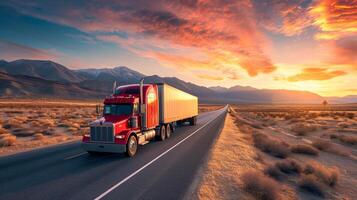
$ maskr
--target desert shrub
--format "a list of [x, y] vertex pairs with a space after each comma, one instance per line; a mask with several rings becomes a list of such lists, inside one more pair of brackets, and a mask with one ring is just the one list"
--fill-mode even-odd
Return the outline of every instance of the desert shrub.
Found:
[[34, 139], [35, 140], [42, 140], [46, 137], [41, 133], [36, 133], [33, 135]]
[[72, 123], [72, 125], [71, 126], [78, 129], [81, 127], [79, 123]]
[[314, 155], [318, 155], [319, 153], [319, 151], [315, 148], [312, 146], [304, 144], [299, 144], [291, 146], [291, 152], [301, 154]]
[[331, 113], [325, 112], [321, 112], [317, 115], [320, 117], [328, 117], [330, 114]]
[[290, 151], [289, 150], [289, 145], [279, 140], [273, 139], [264, 134], [260, 133], [254, 133], [253, 136], [254, 146], [258, 148], [262, 151], [276, 157], [280, 158], [284, 158], [288, 157]]
[[309, 119], [313, 119], [318, 117], [318, 114], [314, 112], [312, 113], [308, 113], [307, 118]]
[[244, 190], [249, 193], [255, 197], [255, 199], [262, 200], [273, 200], [280, 199], [279, 191], [278, 186], [279, 188], [279, 184], [277, 182], [270, 178], [265, 176], [259, 172], [257, 171], [248, 171], [243, 174], [241, 178], [243, 185]]
[[18, 137], [26, 137], [33, 136], [35, 132], [32, 130], [24, 128], [18, 128], [13, 130], [12, 129], [13, 134]]
[[324, 190], [325, 192], [325, 188], [324, 185], [317, 180], [317, 177], [310, 174], [308, 175], [303, 175], [300, 180], [298, 184], [300, 188], [311, 193], [315, 195], [324, 197], [325, 195]]
[[4, 122], [3, 127], [3, 128], [7, 129], [14, 128], [18, 128], [22, 127], [22, 122], [14, 118], [12, 118]]
[[334, 134], [330, 134], [330, 139], [338, 139], [338, 135]]
[[282, 180], [285, 176], [276, 165], [271, 165], [267, 166], [264, 170], [264, 174], [265, 174], [277, 180]]
[[16, 141], [16, 136], [9, 134], [1, 134], [0, 137], [0, 147], [10, 146], [14, 144]]
[[317, 139], [312, 142], [312, 144], [313, 146], [322, 151], [323, 151], [331, 153], [342, 156], [349, 156], [350, 153], [349, 152], [342, 149], [338, 147], [339, 146], [333, 144], [329, 141], [321, 140], [322, 139]]
[[275, 165], [280, 171], [285, 173], [287, 174], [291, 174], [295, 173], [298, 174], [302, 171], [302, 167], [296, 160], [292, 159], [285, 159], [287, 160], [280, 161], [275, 164]]
[[55, 125], [55, 121], [52, 119], [39, 119], [38, 122], [40, 125], [41, 126], [50, 127], [54, 127]]
[[8, 134], [9, 132], [5, 129], [1, 127], [0, 128], [0, 135], [4, 134]]
[[352, 119], [356, 116], [355, 115], [354, 113], [347, 113], [346, 116], [347, 118]]
[[303, 136], [307, 135], [307, 133], [311, 132], [316, 131], [317, 127], [316, 125], [311, 125], [303, 123], [299, 123], [297, 124], [296, 124], [291, 127], [291, 131], [295, 132], [296, 133], [298, 134], [296, 135]]
[[316, 162], [311, 162], [305, 166], [304, 173], [307, 174], [312, 174], [317, 177], [318, 180], [328, 186], [330, 186], [332, 187], [336, 185], [340, 176], [339, 171], [336, 167], [326, 167]]
[[331, 148], [331, 143], [328, 141], [317, 139], [318, 140], [314, 140], [312, 143], [313, 146], [318, 149], [322, 151], [326, 151], [327, 149]]
[[357, 144], [357, 136], [353, 135], [341, 135], [337, 138], [342, 142], [348, 144], [354, 145]]
[[348, 128], [350, 124], [345, 122], [341, 122], [336, 125], [340, 128]]

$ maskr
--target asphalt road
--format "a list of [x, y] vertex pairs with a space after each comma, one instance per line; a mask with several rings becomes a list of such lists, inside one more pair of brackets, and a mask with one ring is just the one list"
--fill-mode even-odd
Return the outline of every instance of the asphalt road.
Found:
[[177, 128], [170, 138], [162, 142], [154, 141], [139, 147], [137, 155], [133, 158], [128, 158], [120, 154], [107, 154], [92, 156], [82, 150], [79, 142], [68, 143], [17, 154], [0, 158], [0, 199], [102, 199], [182, 199], [189, 189], [199, 168], [204, 162], [215, 139], [219, 134], [224, 123], [226, 109], [199, 114], [197, 126], [184, 126]]

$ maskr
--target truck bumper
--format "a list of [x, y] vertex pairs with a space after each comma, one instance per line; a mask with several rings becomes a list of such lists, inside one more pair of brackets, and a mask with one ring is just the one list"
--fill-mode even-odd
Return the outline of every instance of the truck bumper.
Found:
[[88, 143], [82, 142], [81, 147], [86, 151], [100, 152], [117, 153], [121, 153], [126, 152], [126, 145], [118, 144], [114, 144], [96, 143]]

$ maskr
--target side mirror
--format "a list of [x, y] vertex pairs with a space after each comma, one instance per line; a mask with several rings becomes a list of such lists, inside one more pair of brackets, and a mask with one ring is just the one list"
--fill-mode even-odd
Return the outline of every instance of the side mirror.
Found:
[[137, 116], [131, 116], [129, 120], [129, 127], [132, 128], [138, 128], [138, 120]]
[[102, 109], [101, 105], [96, 105], [96, 114], [99, 115], [102, 113]]

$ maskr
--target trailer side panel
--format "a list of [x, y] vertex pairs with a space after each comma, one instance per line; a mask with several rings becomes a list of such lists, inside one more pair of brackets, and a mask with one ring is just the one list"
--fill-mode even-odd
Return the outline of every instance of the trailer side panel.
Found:
[[160, 123], [170, 123], [176, 121], [193, 117], [198, 115], [198, 99], [197, 97], [177, 89], [167, 84], [161, 84], [158, 86], [159, 92], [159, 106], [160, 110], [159, 114], [160, 118]]

